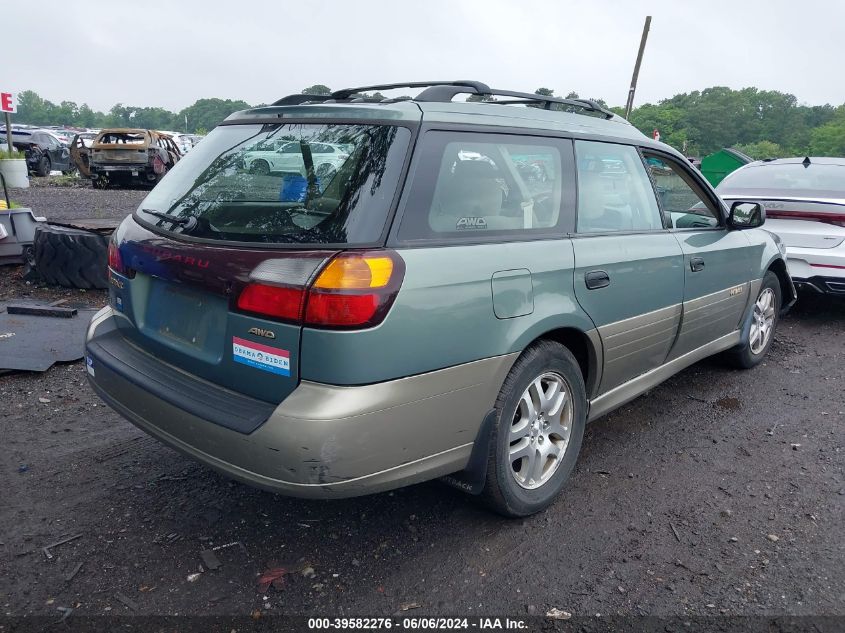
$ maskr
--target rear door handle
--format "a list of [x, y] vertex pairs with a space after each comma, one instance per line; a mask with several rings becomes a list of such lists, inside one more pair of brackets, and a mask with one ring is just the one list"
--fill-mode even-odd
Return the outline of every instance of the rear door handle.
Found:
[[694, 257], [690, 259], [690, 267], [692, 272], [698, 272], [704, 270], [705, 266], [704, 259], [699, 257]]
[[610, 278], [608, 273], [603, 270], [593, 270], [595, 271], [590, 271], [585, 274], [585, 284], [588, 289], [597, 289], [609, 286], [610, 284]]

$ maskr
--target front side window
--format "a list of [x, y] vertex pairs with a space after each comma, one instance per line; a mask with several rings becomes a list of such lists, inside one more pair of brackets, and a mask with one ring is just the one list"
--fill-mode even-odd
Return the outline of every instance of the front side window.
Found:
[[674, 162], [658, 156], [645, 153], [646, 163], [653, 178], [660, 203], [668, 219], [671, 228], [710, 228], [719, 226], [718, 214], [715, 208], [689, 174]]
[[[182, 158], [141, 204], [136, 216], [159, 229], [194, 238], [307, 246], [317, 244], [355, 245], [376, 243], [382, 235], [406, 156], [411, 135], [407, 128], [397, 126], [320, 123], [244, 124], [219, 126], [200, 144]], [[324, 153], [325, 145], [346, 144], [352, 150], [348, 153]]]
[[457, 134], [430, 131], [423, 141], [414, 181], [399, 231], [399, 239], [408, 240], [453, 237], [461, 238], [546, 232], [558, 226], [561, 216], [561, 205], [565, 188], [571, 191], [572, 185], [565, 181], [560, 146], [556, 140], [501, 135]]
[[578, 184], [577, 232], [582, 233], [659, 230], [663, 228], [663, 222], [650, 180], [638, 151], [631, 146], [589, 141], [575, 141]]

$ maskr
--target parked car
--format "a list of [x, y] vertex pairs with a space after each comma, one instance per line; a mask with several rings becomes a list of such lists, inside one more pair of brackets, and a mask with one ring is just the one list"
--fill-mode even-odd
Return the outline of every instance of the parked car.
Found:
[[[243, 154], [243, 163], [246, 169], [253, 173], [265, 175], [275, 172], [299, 173], [302, 177], [306, 175], [305, 162], [300, 142], [274, 138], [270, 138], [257, 143], [254, 147]], [[341, 146], [329, 143], [313, 143], [310, 147], [316, 172], [319, 177], [331, 176], [349, 156], [349, 152]]]
[[[509, 516], [529, 515], [549, 505], [565, 484], [578, 456], [586, 423], [622, 405], [700, 359], [722, 352], [737, 367], [752, 368], [767, 355], [781, 311], [796, 298], [781, 249], [773, 235], [760, 228], [766, 218], [759, 203], [736, 200], [728, 210], [699, 172], [679, 153], [651, 139], [594, 102], [496, 90], [478, 82], [428, 84], [415, 99], [370, 104], [349, 99], [358, 91], [392, 88], [381, 86], [339, 91], [302, 106], [303, 95], [292, 95], [266, 107], [233, 114], [170, 172], [114, 234], [109, 253], [110, 303], [91, 321], [86, 342], [89, 382], [106, 402], [152, 436], [237, 479], [288, 495], [323, 498], [361, 495], [440, 477]], [[262, 144], [279, 137], [298, 144], [307, 177], [303, 199], [285, 193], [301, 174], [258, 175], [238, 167]], [[316, 186], [316, 146], [334, 143], [351, 145], [349, 155], [328, 183]], [[500, 95], [529, 104], [563, 105], [568, 111], [451, 100], [461, 94]], [[649, 173], [659, 167], [666, 195], [658, 198]], [[543, 167], [542, 177], [517, 165], [528, 160]]]
[[767, 217], [766, 229], [779, 236], [786, 245], [788, 268], [795, 284], [820, 293], [845, 296], [845, 158], [812, 157], [755, 161], [731, 173], [717, 186], [717, 192], [725, 201], [752, 198], [765, 204]]
[[81, 134], [73, 138], [70, 150], [73, 160], [83, 176], [91, 179], [95, 187], [102, 188], [112, 185], [155, 184], [174, 166], [181, 156], [179, 149], [169, 136], [152, 130], [140, 129], [117, 128], [101, 130], [89, 147]]
[[189, 135], [170, 131], [161, 131], [159, 133], [169, 135], [179, 149], [182, 156], [193, 148], [193, 143]]
[[[55, 135], [48, 131], [35, 128], [18, 128], [12, 127], [12, 144], [20, 151], [24, 152], [27, 162], [28, 171], [39, 176], [48, 176], [53, 169], [65, 173], [69, 173], [73, 170], [73, 166], [68, 149]], [[4, 140], [6, 136], [5, 128], [0, 130], [0, 135]]]

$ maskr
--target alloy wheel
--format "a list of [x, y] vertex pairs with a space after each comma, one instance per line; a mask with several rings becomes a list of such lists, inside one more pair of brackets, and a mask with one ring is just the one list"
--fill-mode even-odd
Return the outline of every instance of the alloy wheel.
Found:
[[514, 412], [509, 432], [509, 459], [512, 475], [520, 487], [527, 489], [535, 489], [546, 483], [556, 472], [563, 460], [571, 435], [573, 411], [568, 383], [559, 373], [547, 372], [534, 379], [524, 391]]
[[753, 354], [759, 354], [766, 348], [773, 331], [775, 316], [775, 294], [773, 290], [767, 287], [760, 294], [755, 304], [752, 320], [750, 334], [750, 347]]

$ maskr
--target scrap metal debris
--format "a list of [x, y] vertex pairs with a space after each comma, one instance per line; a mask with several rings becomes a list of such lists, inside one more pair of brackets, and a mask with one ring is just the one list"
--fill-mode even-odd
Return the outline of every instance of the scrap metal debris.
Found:
[[84, 563], [80, 562], [66, 575], [65, 580], [68, 583], [72, 581], [73, 579], [79, 572], [82, 568]]
[[[0, 305], [0, 333], [4, 334], [0, 340], [0, 370], [27, 371], [44, 372], [57, 362], [69, 362], [81, 359], [84, 354], [84, 335], [90, 320], [97, 310], [60, 308], [35, 304], [22, 305], [18, 304], [12, 306]], [[52, 314], [57, 310], [62, 311], [71, 310], [77, 313], [72, 315], [62, 312], [63, 316], [58, 318]], [[26, 314], [20, 314], [20, 310], [30, 311]], [[44, 316], [43, 312], [49, 312], [52, 316]]]
[[69, 607], [57, 607], [57, 611], [61, 612], [63, 614], [61, 618], [54, 623], [59, 624], [65, 622], [72, 613], [73, 613], [74, 609]]
[[546, 617], [558, 620], [569, 620], [573, 615], [569, 612], [553, 607], [546, 613]]
[[204, 565], [208, 569], [213, 571], [218, 569], [223, 565], [212, 550], [203, 550], [200, 554]]
[[53, 554], [51, 550], [56, 547], [70, 542], [82, 537], [84, 535], [81, 533], [76, 535], [60, 540], [43, 547], [42, 550], [48, 560], [50, 560], [54, 558]]
[[681, 539], [677, 530], [674, 525], [670, 522], [669, 525], [675, 537], [678, 542], [681, 542]]
[[7, 313], [11, 315], [26, 315], [41, 316], [63, 318], [73, 318], [78, 312], [76, 308], [61, 307], [52, 305], [24, 304], [9, 304], [6, 308]]
[[280, 591], [284, 586], [284, 576], [291, 572], [283, 567], [277, 567], [266, 570], [258, 579], [258, 587], [260, 592], [266, 592], [271, 586]]

